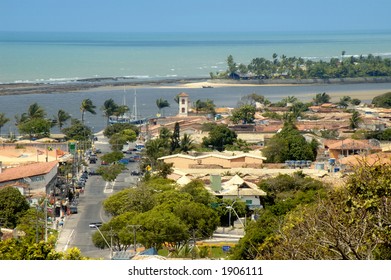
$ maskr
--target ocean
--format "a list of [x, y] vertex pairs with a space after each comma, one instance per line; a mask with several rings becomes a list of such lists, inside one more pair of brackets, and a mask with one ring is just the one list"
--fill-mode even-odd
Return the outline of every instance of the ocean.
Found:
[[[248, 64], [253, 58], [260, 57], [271, 59], [273, 54], [301, 57], [306, 59], [323, 60], [341, 56], [343, 50], [347, 56], [372, 54], [391, 58], [391, 31], [374, 31], [374, 32], [268, 33], [20, 33], [0, 32], [0, 83], [19, 83], [23, 82], [44, 83], [68, 83], [83, 79], [114, 77], [134, 81], [153, 81], [174, 78], [208, 78], [210, 72], [226, 71], [226, 59], [231, 54], [237, 63]], [[153, 117], [157, 114], [156, 99], [161, 98], [168, 100], [170, 107], [165, 109], [165, 115], [175, 115], [178, 110], [174, 98], [180, 91], [186, 91], [192, 100], [211, 98], [218, 107], [235, 107], [241, 97], [254, 92], [265, 96], [273, 102], [292, 95], [309, 100], [318, 92], [337, 92], [385, 90], [391, 91], [391, 83], [373, 84], [318, 85], [294, 86], [233, 87], [216, 88], [180, 89], [168, 88], [138, 87], [136, 92], [133, 88], [93, 89], [79, 92], [6, 96], [0, 96], [0, 113], [4, 113], [10, 120], [1, 130], [2, 134], [17, 133], [14, 123], [14, 116], [27, 111], [28, 106], [35, 102], [45, 108], [48, 117], [52, 117], [61, 108], [76, 118], [80, 118], [80, 104], [83, 99], [90, 98], [96, 106], [97, 115], [86, 114], [85, 118], [88, 125], [96, 132], [101, 130], [107, 125], [100, 109], [106, 99], [112, 98], [120, 105], [124, 99], [129, 107], [134, 106], [134, 95], [137, 94], [137, 106], [140, 117]]]
[[100, 33], [50, 33], [22, 32], [0, 32], [0, 83], [27, 82], [66, 82], [77, 79], [109, 77], [121, 77], [139, 79], [149, 79], [203, 77], [209, 77], [209, 73], [226, 70], [226, 59], [231, 54], [237, 63], [248, 64], [253, 58], [262, 57], [271, 59], [273, 54], [301, 57], [306, 59], [327, 60], [333, 57], [340, 57], [343, 50], [347, 56], [354, 55], [365, 55], [370, 54], [391, 57], [391, 31], [356, 32], [329, 32], [273, 33], [269, 32], [255, 33]]

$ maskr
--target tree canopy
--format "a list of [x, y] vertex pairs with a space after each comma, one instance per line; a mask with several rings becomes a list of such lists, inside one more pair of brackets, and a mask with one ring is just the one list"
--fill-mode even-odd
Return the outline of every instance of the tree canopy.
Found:
[[377, 96], [373, 98], [372, 103], [373, 104], [377, 107], [390, 108], [391, 108], [391, 92], [388, 92], [381, 95]]
[[[321, 60], [317, 61], [308, 59], [306, 60], [300, 57], [288, 57], [285, 55], [278, 56], [275, 52], [271, 60], [264, 58], [255, 58], [247, 65], [236, 63], [232, 55], [229, 55], [227, 59], [227, 69], [225, 72], [216, 74], [218, 78], [231, 78], [233, 73], [239, 73], [242, 75], [248, 75], [265, 79], [282, 78], [303, 79], [307, 78], [312, 79], [351, 78], [358, 77], [378, 77], [391, 76], [391, 59], [369, 54], [365, 56], [360, 54], [360, 57], [343, 55], [342, 59], [332, 58], [328, 61]], [[214, 78], [215, 74], [210, 76]]]
[[19, 190], [13, 187], [7, 187], [0, 189], [0, 217], [2, 218], [1, 222], [2, 226], [6, 227], [15, 228], [17, 225], [19, 220], [29, 208], [29, 205], [25, 197], [21, 194]]
[[[164, 243], [186, 243], [189, 239], [209, 237], [217, 227], [219, 223], [219, 213], [211, 207], [212, 197], [204, 187], [202, 182], [198, 181], [192, 182], [186, 185], [179, 191], [177, 187], [171, 180], [155, 177], [141, 183], [138, 187], [134, 188], [125, 189], [111, 196], [104, 201], [104, 210], [114, 216], [109, 223], [103, 225], [102, 229], [107, 230], [112, 229], [121, 240], [122, 246], [128, 244], [133, 237], [133, 233], [128, 230], [128, 233], [124, 232], [124, 228], [134, 225], [138, 225], [137, 236], [137, 241], [147, 247], [153, 246], [158, 249], [162, 247]], [[95, 245], [102, 248], [107, 245], [102, 238], [95, 234], [94, 239]]]
[[217, 125], [212, 127], [209, 133], [208, 137], [204, 137], [202, 143], [203, 147], [215, 149], [219, 151], [223, 151], [224, 150], [226, 145], [232, 145], [237, 138], [237, 134], [233, 131], [229, 129], [226, 125]]
[[317, 144], [316, 140], [309, 143], [300, 133], [292, 122], [285, 122], [284, 126], [281, 131], [273, 136], [268, 142], [262, 153], [266, 157], [268, 162], [282, 163], [288, 160], [309, 160], [313, 161], [316, 157]]

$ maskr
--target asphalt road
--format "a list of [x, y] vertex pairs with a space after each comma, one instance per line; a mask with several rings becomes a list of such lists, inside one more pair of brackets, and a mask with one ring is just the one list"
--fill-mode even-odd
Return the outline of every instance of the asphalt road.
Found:
[[[61, 251], [65, 251], [69, 248], [76, 247], [80, 249], [82, 255], [92, 258], [110, 259], [110, 250], [106, 249], [102, 250], [94, 246], [92, 242], [92, 235], [98, 230], [95, 228], [90, 228], [89, 225], [92, 222], [100, 222], [104, 223], [109, 221], [110, 217], [103, 211], [102, 202], [108, 197], [118, 191], [128, 187], [135, 186], [137, 182], [137, 177], [129, 175], [131, 171], [138, 169], [138, 163], [129, 163], [126, 170], [119, 175], [113, 185], [113, 188], [108, 187], [105, 181], [98, 175], [89, 176], [87, 180], [84, 193], [80, 194], [77, 214], [70, 215], [66, 220], [57, 243], [57, 250]], [[103, 153], [110, 152], [110, 148], [106, 140], [102, 135], [98, 135], [98, 140], [95, 144], [95, 147], [101, 149]], [[100, 160], [95, 164], [90, 164], [89, 168], [95, 169], [99, 167]]]

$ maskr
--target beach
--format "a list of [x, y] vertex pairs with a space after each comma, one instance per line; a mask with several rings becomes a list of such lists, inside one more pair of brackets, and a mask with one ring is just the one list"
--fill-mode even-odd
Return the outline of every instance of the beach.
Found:
[[[280, 87], [303, 87], [320, 84], [318, 83], [309, 84], [307, 83], [300, 84], [296, 83], [273, 83], [263, 84], [247, 82], [246, 83], [229, 80], [214, 80], [199, 78], [191, 79], [169, 79], [150, 81], [143, 81], [111, 82], [107, 80], [103, 81], [80, 82], [62, 83], [64, 84], [55, 83], [51, 84], [41, 83], [20, 83], [0, 84], [0, 96], [7, 95], [42, 94], [61, 93], [87, 91], [102, 91], [129, 90], [139, 88], [148, 88], [169, 89], [181, 91], [186, 89], [217, 88], [244, 88]], [[355, 90], [334, 90], [325, 92], [331, 96], [333, 102], [339, 101], [339, 97], [348, 96], [362, 100], [371, 100], [376, 96], [387, 92], [387, 89], [361, 89], [358, 85]], [[308, 97], [308, 94], [293, 94], [299, 99]], [[349, 83], [334, 83], [339, 84], [349, 85]], [[388, 90], [391, 91], [391, 86]]]

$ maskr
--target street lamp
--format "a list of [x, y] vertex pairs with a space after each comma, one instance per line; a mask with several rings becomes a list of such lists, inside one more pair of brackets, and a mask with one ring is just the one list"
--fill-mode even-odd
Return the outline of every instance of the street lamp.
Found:
[[226, 208], [230, 210], [229, 214], [231, 214], [231, 210], [233, 210], [239, 221], [243, 227], [244, 230], [245, 228], [245, 227], [243, 223], [235, 210], [232, 206], [226, 206]]
[[107, 245], [110, 249], [110, 259], [114, 258], [113, 257], [113, 250], [111, 245], [110, 247], [110, 245], [102, 233], [99, 229], [97, 225], [91, 225], [96, 228], [104, 240]]
[[236, 200], [234, 200], [232, 204], [228, 206], [226, 206], [226, 209], [229, 209], [229, 226], [231, 226], [231, 209], [233, 209], [233, 207], [232, 207], [236, 202]]

